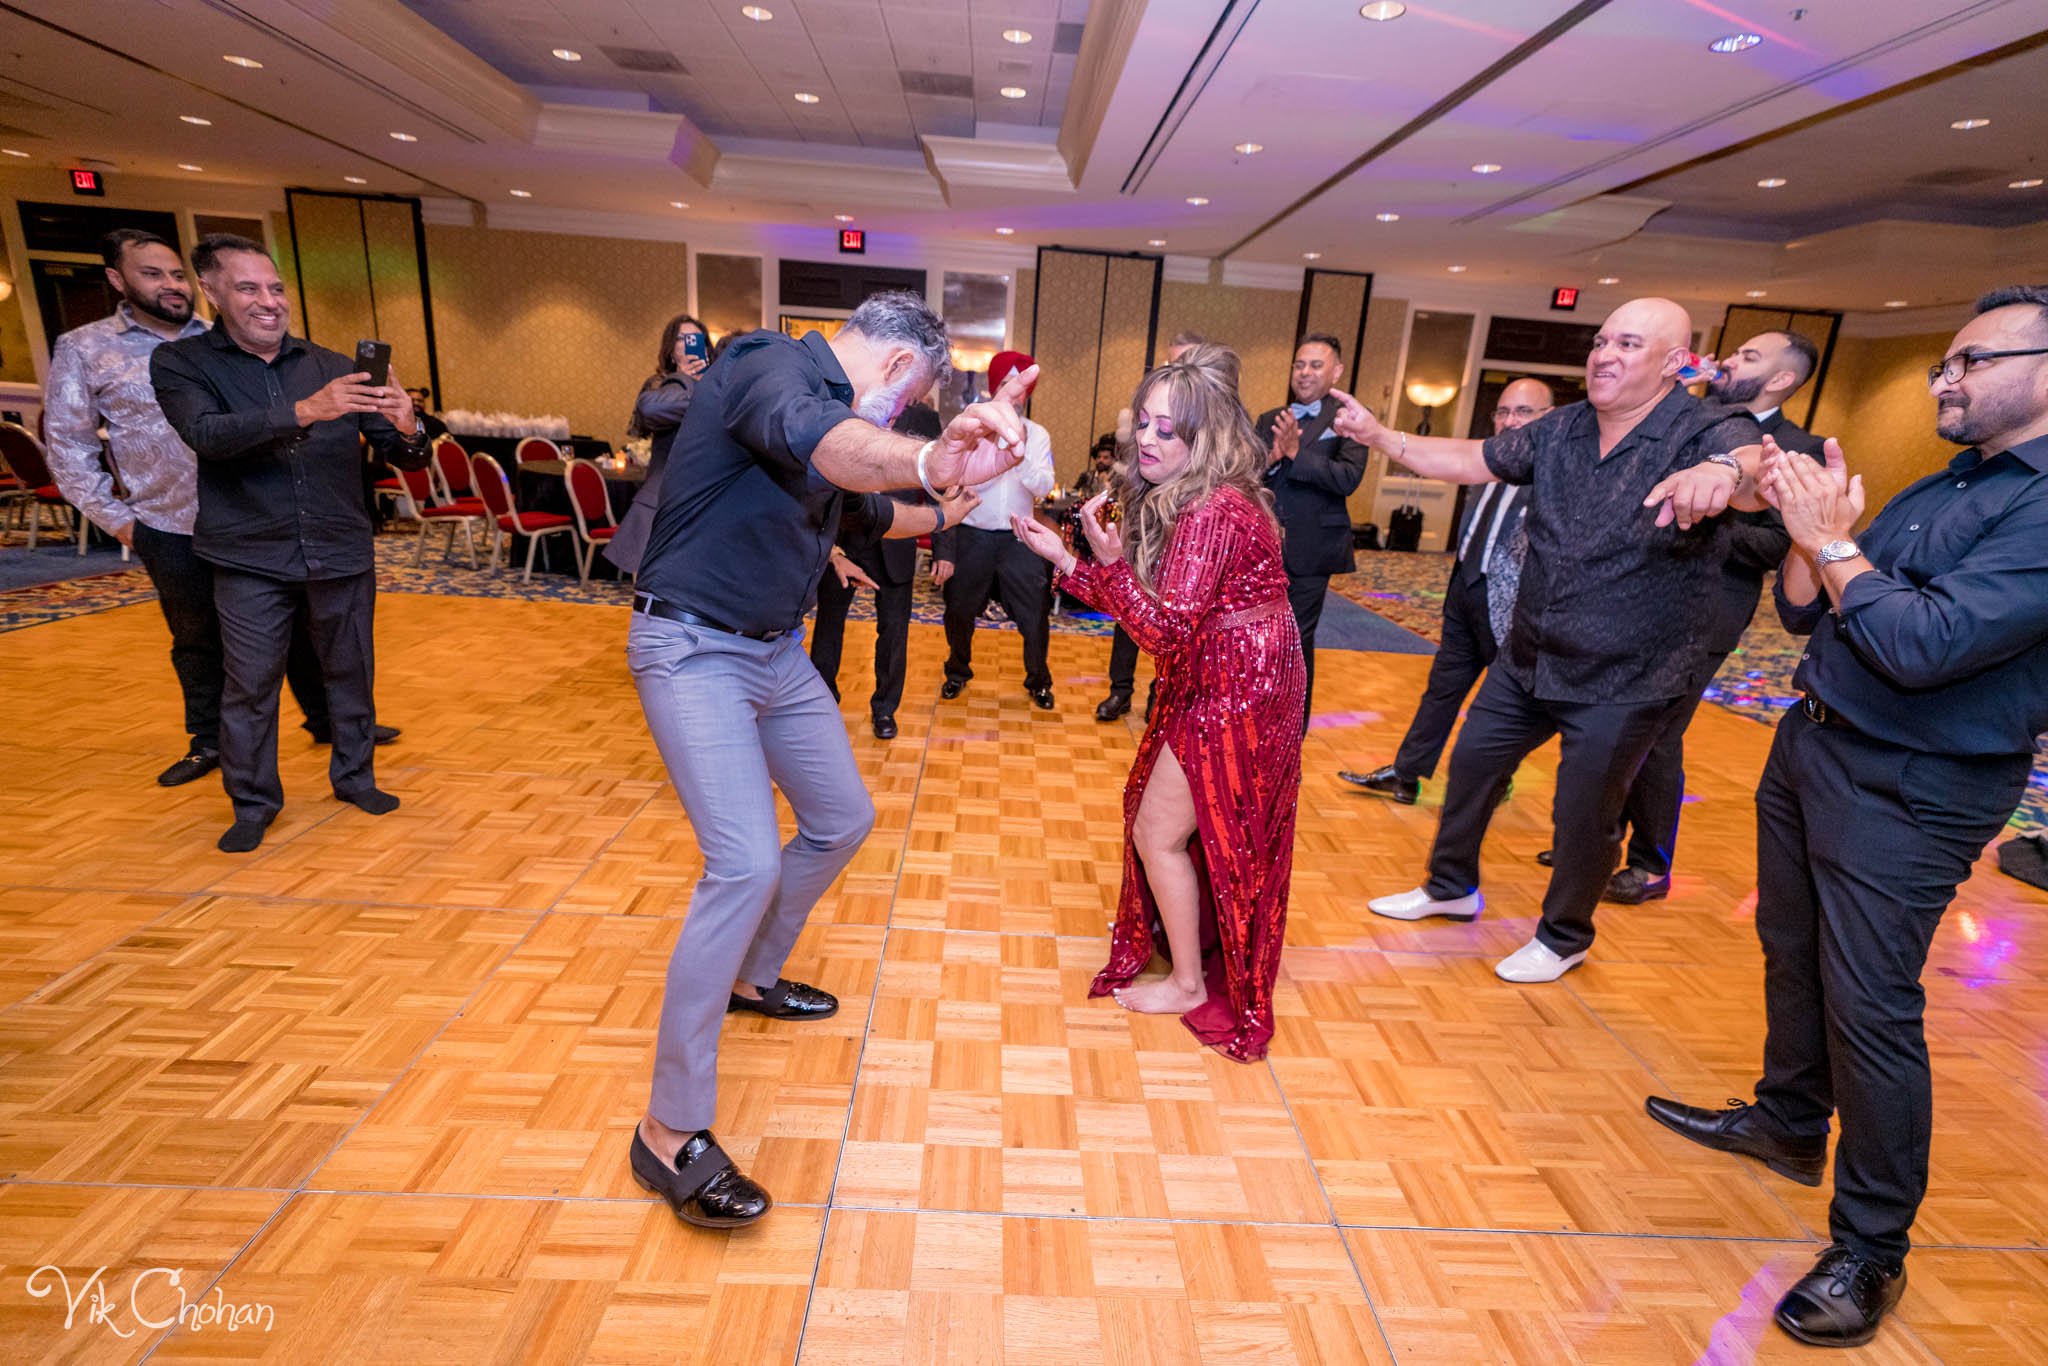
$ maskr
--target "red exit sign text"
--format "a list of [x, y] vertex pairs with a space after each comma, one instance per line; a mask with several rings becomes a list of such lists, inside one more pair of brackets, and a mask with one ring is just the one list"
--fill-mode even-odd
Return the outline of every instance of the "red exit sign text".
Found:
[[842, 228], [839, 233], [839, 249], [841, 253], [863, 254], [865, 250], [865, 230], [853, 228]]
[[101, 196], [105, 195], [105, 186], [101, 174], [95, 170], [75, 168], [68, 171], [74, 193], [80, 195]]
[[1570, 311], [1575, 310], [1581, 290], [1577, 287], [1561, 287], [1554, 288], [1550, 305], [1553, 310]]

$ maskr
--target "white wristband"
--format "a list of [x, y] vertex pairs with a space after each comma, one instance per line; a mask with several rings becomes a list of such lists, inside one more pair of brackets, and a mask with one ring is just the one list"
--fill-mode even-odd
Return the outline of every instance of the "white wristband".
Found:
[[927, 460], [930, 453], [937, 443], [935, 439], [925, 443], [918, 451], [916, 462], [916, 474], [925, 494], [936, 502], [941, 500], [941, 494], [930, 484], [926, 471]]

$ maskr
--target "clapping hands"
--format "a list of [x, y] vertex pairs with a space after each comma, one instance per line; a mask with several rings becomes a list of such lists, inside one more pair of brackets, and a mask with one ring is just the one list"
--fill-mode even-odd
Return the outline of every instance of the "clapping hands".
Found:
[[1764, 437], [1759, 486], [1765, 501], [1778, 510], [1794, 543], [1810, 557], [1834, 540], [1847, 539], [1866, 509], [1866, 497], [1861, 475], [1849, 476], [1840, 443], [1831, 438], [1824, 444], [1825, 464], [1818, 464], [1802, 454], [1784, 452], [1769, 436]]

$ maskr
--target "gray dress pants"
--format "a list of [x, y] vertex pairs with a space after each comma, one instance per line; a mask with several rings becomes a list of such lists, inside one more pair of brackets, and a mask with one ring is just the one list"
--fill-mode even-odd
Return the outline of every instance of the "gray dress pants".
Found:
[[[874, 825], [874, 807], [858, 771], [838, 706], [804, 651], [801, 631], [766, 642], [635, 613], [628, 636], [627, 657], [647, 722], [704, 855], [704, 873], [695, 887], [669, 967], [659, 1029], [649, 1114], [660, 1123], [686, 1133], [712, 1127], [715, 1118], [717, 1044], [732, 985], [739, 979], [763, 988], [773, 986], [813, 906], [842, 872]], [[780, 843], [774, 794], [778, 787], [791, 805], [799, 830], [787, 844]]]

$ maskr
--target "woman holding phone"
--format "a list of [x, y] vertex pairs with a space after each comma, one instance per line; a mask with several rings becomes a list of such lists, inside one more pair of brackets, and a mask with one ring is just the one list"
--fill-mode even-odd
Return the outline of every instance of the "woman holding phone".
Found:
[[[1079, 519], [1096, 561], [1081, 563], [1056, 532], [1033, 519], [1013, 519], [1015, 533], [1060, 572], [1064, 590], [1111, 614], [1158, 663], [1157, 707], [1140, 743], [1123, 797], [1126, 838], [1122, 884], [1109, 961], [1090, 990], [1137, 1012], [1179, 1014], [1198, 1039], [1240, 1062], [1262, 1059], [1273, 1031], [1273, 992], [1284, 933], [1300, 773], [1300, 726], [1306, 678], [1299, 635], [1288, 602], [1279, 530], [1262, 477], [1266, 456], [1235, 388], [1235, 354], [1203, 344], [1144, 377], [1133, 403], [1136, 458], [1082, 508]], [[1168, 974], [1136, 982], [1155, 952], [1154, 918], [1164, 929]]]
[[701, 321], [681, 313], [666, 323], [657, 352], [657, 371], [642, 384], [627, 430], [629, 438], [651, 437], [647, 476], [603, 554], [623, 573], [637, 573], [659, 501], [661, 480], [669, 451], [690, 404], [696, 382], [709, 364], [709, 336]]

